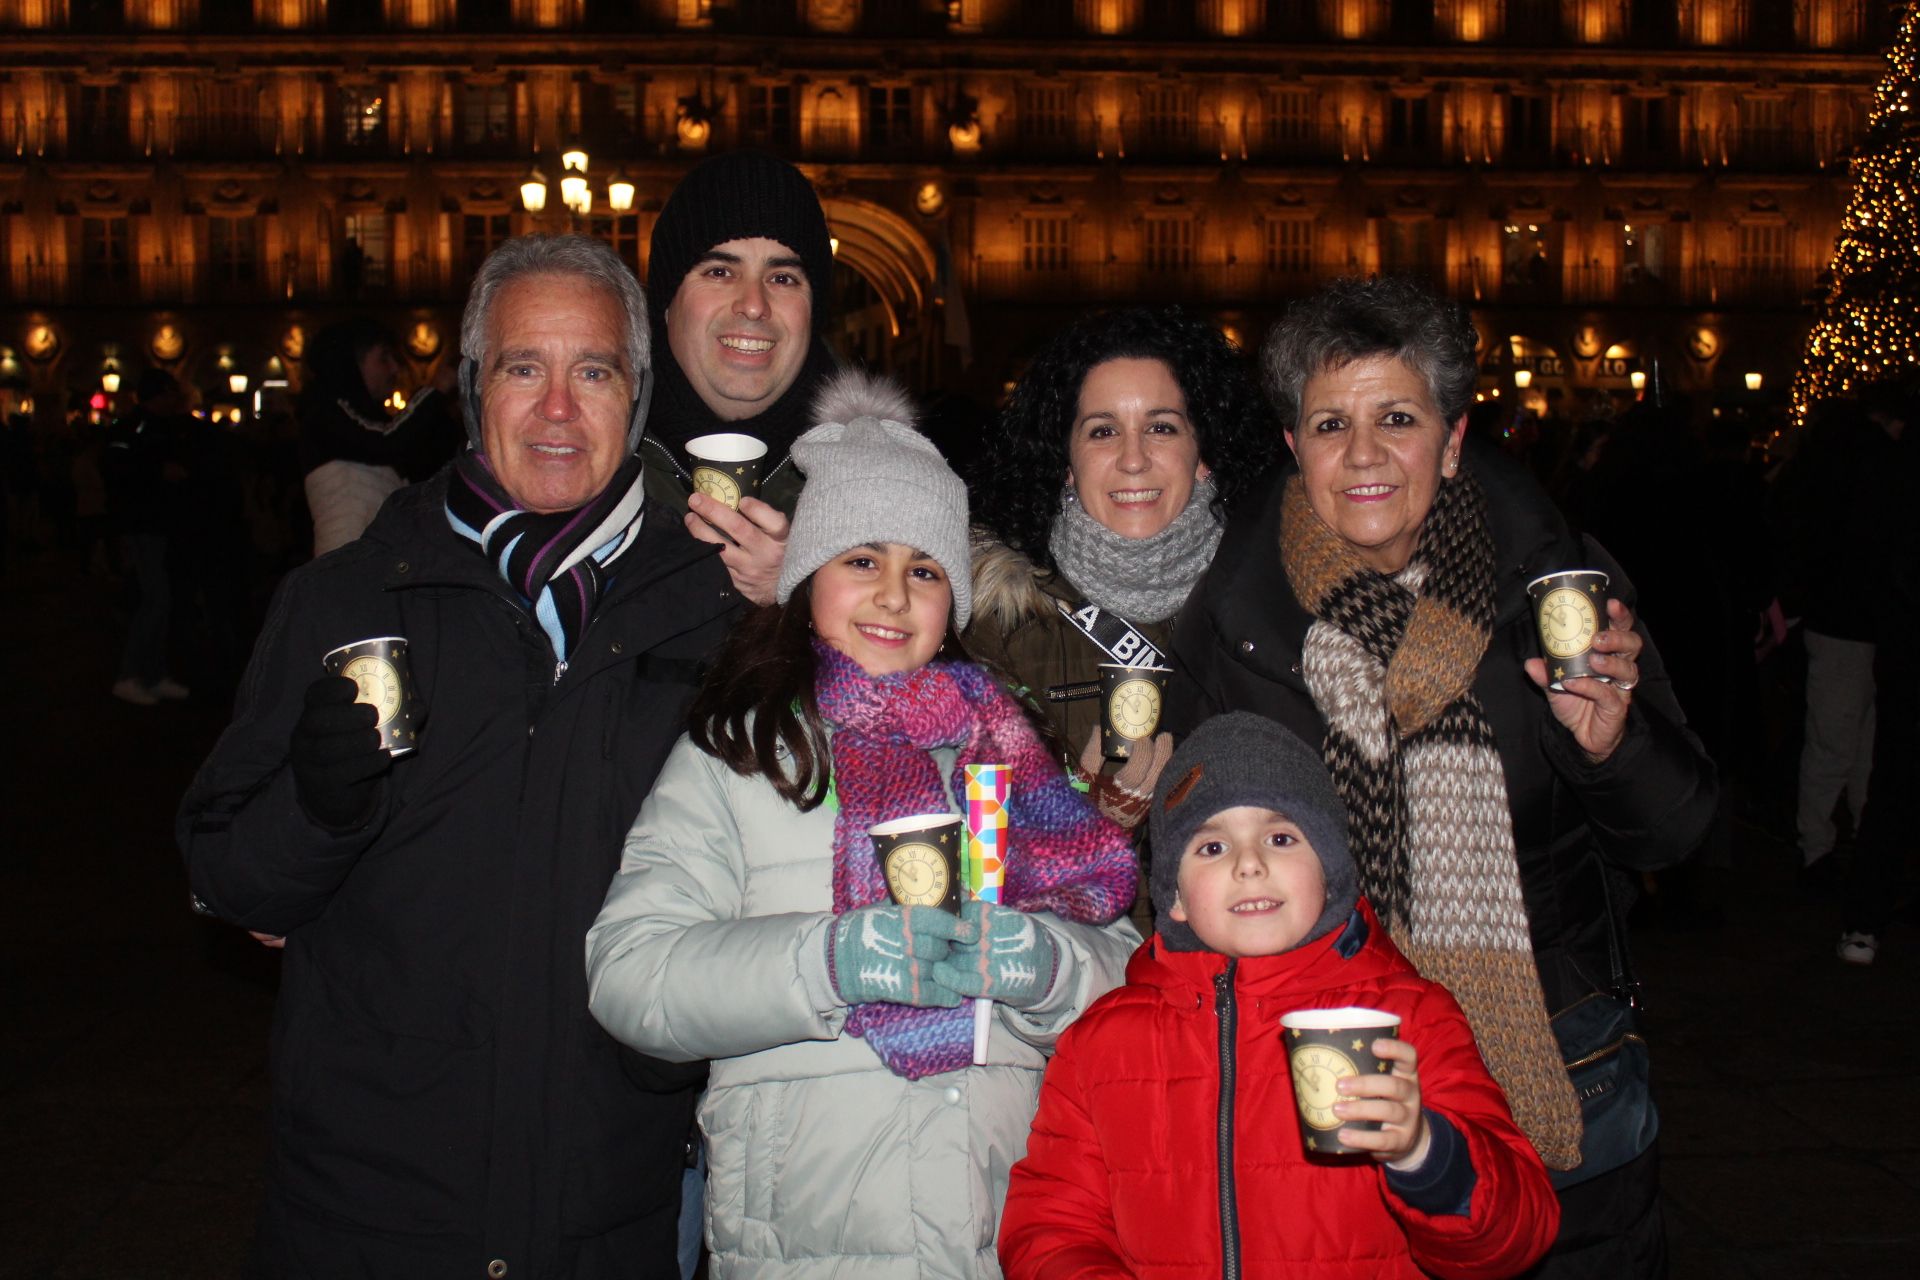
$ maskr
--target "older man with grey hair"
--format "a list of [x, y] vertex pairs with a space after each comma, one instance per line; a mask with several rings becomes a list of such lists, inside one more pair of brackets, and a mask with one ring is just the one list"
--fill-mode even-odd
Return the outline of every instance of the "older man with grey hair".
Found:
[[[688, 537], [678, 515], [645, 503], [638, 456], [652, 371], [645, 300], [632, 274], [606, 246], [580, 237], [526, 237], [503, 244], [479, 269], [462, 327], [461, 385], [473, 447], [431, 481], [395, 494], [361, 539], [292, 573], [279, 590], [227, 730], [186, 796], [177, 828], [197, 906], [247, 929], [287, 939], [272, 1049], [271, 1162], [251, 1274], [274, 1276], [649, 1277], [675, 1273], [675, 1216], [700, 1069], [655, 1062], [616, 1045], [587, 1014], [583, 942], [617, 864], [621, 839], [684, 720], [701, 660], [716, 647], [739, 600], [713, 548]], [[325, 655], [358, 641], [403, 637], [405, 660], [347, 678], [322, 666]], [[413, 721], [394, 720], [405, 692], [418, 698]]]

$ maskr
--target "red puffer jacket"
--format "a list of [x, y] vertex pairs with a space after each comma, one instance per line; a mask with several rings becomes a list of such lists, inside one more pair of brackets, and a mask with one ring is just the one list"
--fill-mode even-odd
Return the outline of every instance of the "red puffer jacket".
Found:
[[[1390, 941], [1365, 903], [1341, 932], [1288, 954], [1232, 961], [1212, 952], [1166, 952], [1156, 936], [1133, 955], [1125, 986], [1104, 996], [1063, 1036], [1046, 1076], [1026, 1158], [1013, 1170], [998, 1252], [1011, 1280], [1098, 1277], [1449, 1277], [1484, 1280], [1515, 1275], [1543, 1255], [1556, 1236], [1559, 1212], [1547, 1175], [1481, 1060], [1464, 1016], [1445, 989], [1420, 977]], [[1422, 1106], [1449, 1119], [1465, 1144], [1475, 1175], [1466, 1215], [1423, 1213], [1400, 1200], [1377, 1162], [1307, 1162], [1277, 1020], [1290, 1010], [1351, 1005], [1391, 1010], [1402, 1018], [1401, 1036], [1417, 1047]]]

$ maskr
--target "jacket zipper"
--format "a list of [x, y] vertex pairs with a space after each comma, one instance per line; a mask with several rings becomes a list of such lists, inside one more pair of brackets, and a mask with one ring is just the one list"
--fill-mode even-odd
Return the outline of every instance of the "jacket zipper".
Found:
[[682, 482], [691, 484], [691, 476], [674, 455], [672, 449], [650, 436], [644, 436], [642, 443], [643, 447], [651, 444], [665, 459], [669, 466]]
[[1215, 1007], [1219, 1030], [1219, 1075], [1217, 1149], [1218, 1159], [1219, 1210], [1222, 1252], [1222, 1275], [1225, 1280], [1236, 1280], [1240, 1273], [1240, 1245], [1234, 1172], [1234, 1114], [1236, 1079], [1237, 1010], [1233, 988], [1237, 960], [1230, 959], [1224, 972], [1215, 978]]

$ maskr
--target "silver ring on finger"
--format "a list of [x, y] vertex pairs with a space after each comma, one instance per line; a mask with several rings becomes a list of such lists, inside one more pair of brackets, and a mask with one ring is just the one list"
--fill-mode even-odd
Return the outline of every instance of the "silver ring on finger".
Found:
[[1614, 680], [1614, 687], [1619, 691], [1625, 693], [1631, 693], [1637, 685], [1637, 681], [1632, 681]]

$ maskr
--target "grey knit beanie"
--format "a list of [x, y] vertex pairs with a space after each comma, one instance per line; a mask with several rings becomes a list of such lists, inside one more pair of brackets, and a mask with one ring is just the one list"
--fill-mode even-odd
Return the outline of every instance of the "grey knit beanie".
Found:
[[827, 381], [815, 403], [815, 426], [793, 443], [790, 456], [807, 479], [793, 515], [775, 600], [784, 606], [800, 583], [834, 557], [857, 545], [886, 542], [908, 545], [928, 554], [943, 568], [952, 587], [954, 627], [964, 627], [971, 615], [972, 590], [967, 489], [935, 447], [912, 426], [912, 403], [896, 384], [850, 369]]
[[1179, 867], [1188, 841], [1203, 824], [1224, 810], [1244, 805], [1282, 813], [1297, 824], [1319, 857], [1326, 884], [1326, 906], [1301, 945], [1326, 935], [1346, 922], [1358, 898], [1357, 872], [1347, 842], [1347, 815], [1317, 751], [1279, 723], [1249, 712], [1233, 712], [1207, 719], [1180, 744], [1155, 786], [1149, 818], [1152, 857], [1149, 889], [1161, 937], [1171, 951], [1207, 950], [1187, 924], [1172, 920], [1169, 913], [1176, 896]]

